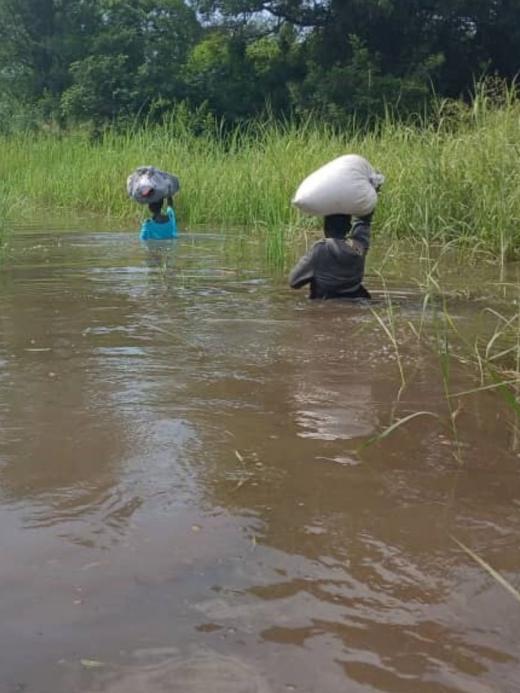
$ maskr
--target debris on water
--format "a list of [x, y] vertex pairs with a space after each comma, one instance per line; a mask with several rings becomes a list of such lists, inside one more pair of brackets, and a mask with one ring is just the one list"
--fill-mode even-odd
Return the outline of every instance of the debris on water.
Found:
[[233, 489], [229, 492], [231, 493], [234, 493], [244, 486], [249, 480], [249, 477], [245, 477], [241, 479], [240, 479]]
[[102, 689], [105, 693], [128, 693], [132, 691], [145, 691], [149, 693], [171, 693], [178, 691], [185, 693], [195, 693], [199, 691], [211, 691], [211, 693], [273, 693], [271, 687], [262, 674], [247, 662], [238, 657], [225, 656], [213, 651], [201, 650], [192, 656], [184, 658], [173, 657], [152, 663], [140, 662], [122, 668], [105, 682]]
[[200, 525], [194, 524], [191, 529], [192, 529], [193, 532], [199, 532], [201, 531], [201, 527]]
[[221, 630], [222, 630], [222, 626], [215, 623], [204, 623], [195, 627], [195, 628], [198, 632], [209, 633], [215, 632]]
[[328, 533], [327, 532], [327, 530], [321, 526], [315, 525], [308, 525], [304, 527], [304, 532], [308, 534], [316, 535], [320, 535]]
[[80, 662], [82, 666], [88, 669], [94, 669], [101, 668], [105, 666], [104, 663], [98, 660], [92, 659], [81, 659]]
[[82, 571], [85, 571], [90, 569], [101, 565], [102, 563], [99, 561], [94, 561], [96, 562], [91, 562], [84, 565], [81, 568]]

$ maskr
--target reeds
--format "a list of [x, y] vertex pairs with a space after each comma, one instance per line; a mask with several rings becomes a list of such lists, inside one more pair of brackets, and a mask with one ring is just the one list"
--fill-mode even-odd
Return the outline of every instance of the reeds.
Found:
[[311, 118], [305, 122], [278, 122], [269, 118], [226, 132], [215, 120], [199, 118], [180, 109], [161, 124], [135, 127], [123, 132], [109, 128], [95, 139], [82, 130], [64, 133], [48, 132], [24, 132], [0, 137], [3, 155], [0, 164], [0, 207], [4, 216], [22, 218], [54, 212], [73, 214], [93, 212], [126, 225], [143, 211], [125, 196], [125, 178], [137, 165], [152, 163], [180, 175], [182, 189], [176, 203], [182, 226], [210, 225], [214, 228], [235, 228], [265, 236], [270, 257], [278, 263], [286, 255], [289, 244], [313, 222], [292, 209], [290, 199], [299, 182], [312, 170], [341, 153], [357, 152], [365, 156], [386, 174], [387, 180], [376, 217], [375, 229], [380, 238], [405, 237], [457, 243], [485, 248], [504, 260], [520, 253], [520, 161], [517, 144], [520, 132], [520, 103], [511, 89], [500, 98], [490, 98], [483, 87], [470, 105], [442, 101], [434, 118], [406, 124], [387, 118], [369, 133], [352, 128], [340, 133]]
[[[485, 392], [496, 395], [501, 402], [512, 432], [510, 441], [511, 449], [516, 452], [520, 449], [520, 297], [518, 285], [501, 281], [482, 286], [482, 294], [492, 293], [479, 310], [475, 310], [475, 304], [468, 296], [462, 318], [452, 313], [454, 299], [462, 307], [464, 303], [451, 285], [449, 273], [455, 267], [461, 267], [461, 282], [479, 267], [479, 260], [457, 249], [453, 243], [435, 246], [423, 239], [421, 244], [413, 246], [413, 253], [420, 259], [415, 265], [415, 276], [409, 277], [418, 287], [417, 310], [404, 312], [393, 301], [387, 287], [388, 277], [377, 271], [384, 295], [384, 307], [373, 310], [374, 320], [394, 352], [399, 372], [395, 377], [397, 393], [388, 426], [369, 442], [374, 442], [392, 433], [413, 418], [432, 412], [413, 412], [398, 419], [402, 395], [409, 380], [408, 366], [410, 360], [405, 360], [406, 346], [413, 338], [420, 349], [427, 349], [437, 363], [438, 374], [434, 376], [442, 385], [442, 395], [438, 417], [439, 423], [448, 433], [452, 441], [454, 457], [459, 464], [463, 464], [463, 445], [460, 439], [459, 418], [464, 412], [463, 402], [465, 397]], [[454, 386], [454, 373], [474, 377], [475, 385], [462, 390]], [[490, 258], [485, 253], [480, 261], [480, 272]], [[500, 264], [495, 262], [497, 274], [501, 274]], [[468, 314], [472, 314], [472, 323], [468, 325]], [[386, 255], [381, 262], [384, 267], [387, 263]], [[484, 296], [478, 296], [480, 304]]]

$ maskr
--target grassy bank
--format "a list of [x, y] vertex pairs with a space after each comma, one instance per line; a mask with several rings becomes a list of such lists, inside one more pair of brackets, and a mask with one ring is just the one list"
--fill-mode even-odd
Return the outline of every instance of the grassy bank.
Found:
[[498, 101], [481, 92], [472, 105], [443, 104], [431, 122], [403, 125], [388, 119], [374, 132], [364, 134], [352, 127], [351, 132], [337, 133], [314, 121], [303, 125], [268, 123], [250, 125], [225, 136], [211, 124], [195, 135], [189, 118], [178, 114], [165, 124], [122, 133], [107, 131], [95, 142], [85, 133], [22, 133], [0, 139], [3, 154], [0, 164], [0, 204], [4, 218], [44, 216], [47, 211], [96, 212], [115, 220], [135, 220], [142, 210], [125, 196], [125, 177], [136, 165], [151, 163], [180, 175], [182, 188], [177, 204], [182, 225], [210, 224], [217, 227], [242, 226], [252, 230], [266, 230], [273, 254], [283, 254], [287, 238], [313, 224], [291, 208], [289, 201], [299, 181], [318, 166], [341, 153], [354, 152], [362, 154], [385, 173], [387, 181], [376, 218], [377, 233], [385, 236], [418, 237], [442, 241], [458, 239], [507, 258], [520, 254], [520, 102], [510, 94], [501, 95]]

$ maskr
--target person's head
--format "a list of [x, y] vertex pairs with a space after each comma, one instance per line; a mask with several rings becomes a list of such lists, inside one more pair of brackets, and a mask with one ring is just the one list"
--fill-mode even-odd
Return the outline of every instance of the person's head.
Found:
[[324, 221], [324, 233], [326, 238], [344, 238], [350, 230], [351, 224], [351, 215], [335, 214], [331, 215], [325, 216]]
[[155, 216], [161, 214], [164, 200], [162, 198], [161, 200], [151, 203], [148, 205], [149, 209], [153, 216]]

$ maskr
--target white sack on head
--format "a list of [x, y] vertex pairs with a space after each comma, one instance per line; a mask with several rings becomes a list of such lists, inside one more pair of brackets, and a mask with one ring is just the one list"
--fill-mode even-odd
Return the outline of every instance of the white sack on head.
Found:
[[359, 216], [364, 216], [373, 212], [377, 203], [377, 189], [384, 183], [384, 176], [373, 168], [367, 160], [358, 155], [350, 154], [335, 159], [309, 175], [300, 185], [292, 201], [294, 205], [302, 211], [312, 215], [323, 216], [335, 214], [345, 214]]
[[162, 171], [152, 166], [140, 166], [127, 179], [127, 194], [140, 204], [148, 204], [158, 202], [164, 198], [175, 195], [180, 188], [179, 180], [176, 176]]

